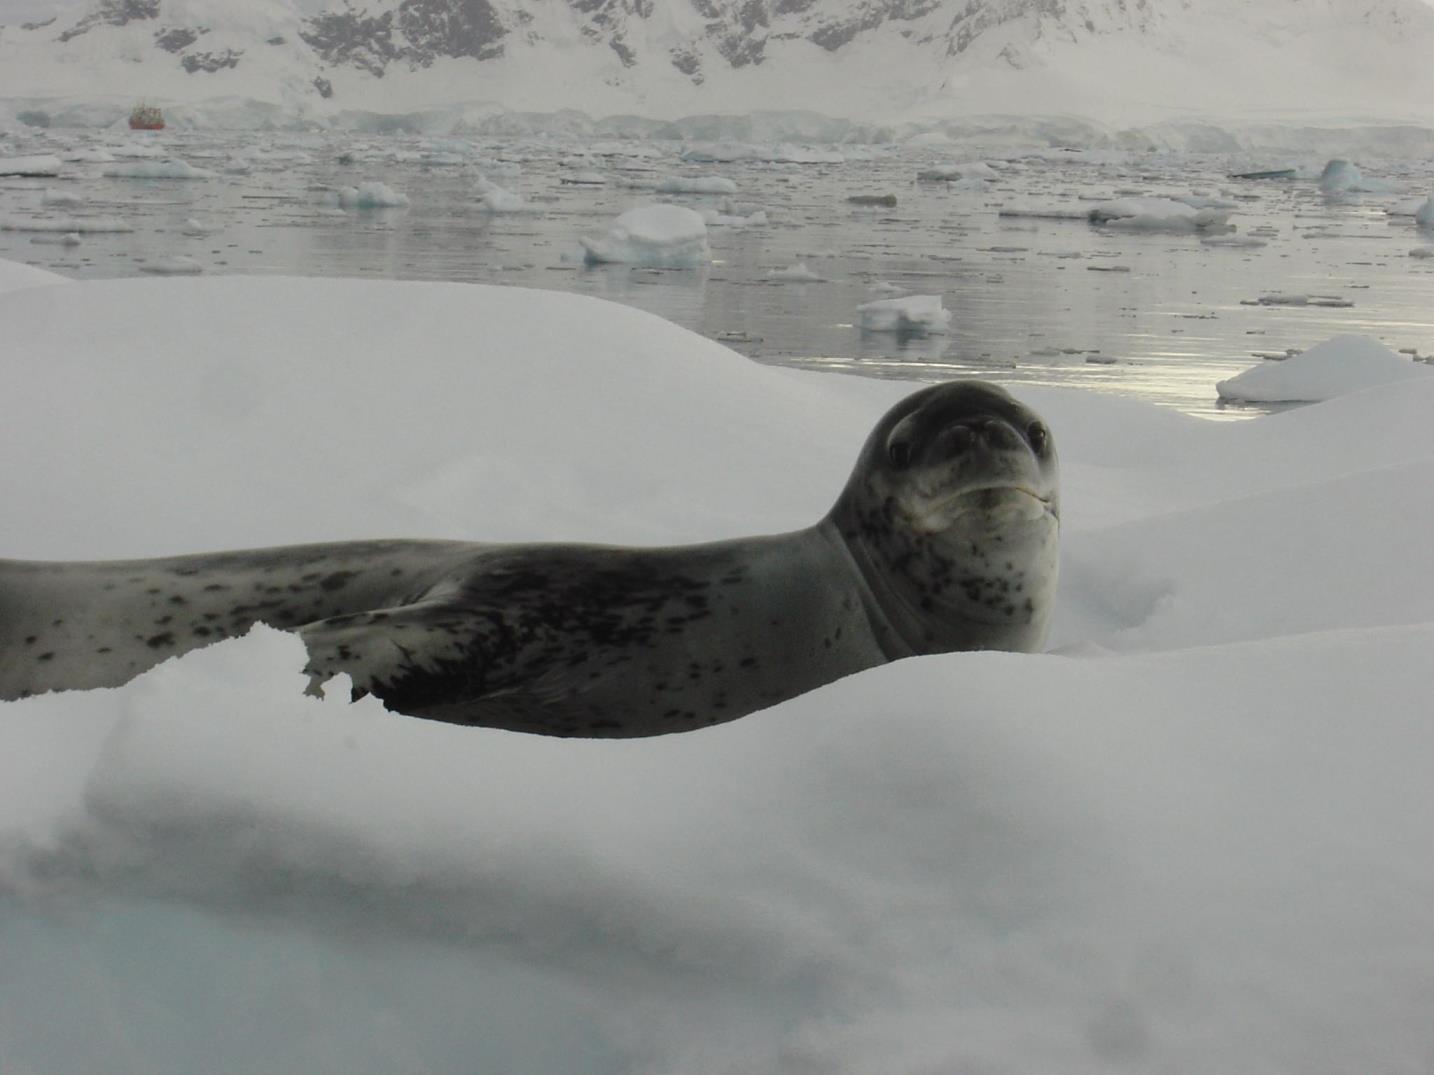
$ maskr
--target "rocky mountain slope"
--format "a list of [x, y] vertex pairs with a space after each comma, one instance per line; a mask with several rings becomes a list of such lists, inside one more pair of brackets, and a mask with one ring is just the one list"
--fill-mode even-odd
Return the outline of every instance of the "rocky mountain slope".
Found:
[[521, 110], [583, 109], [648, 115], [796, 107], [861, 118], [1036, 111], [1112, 118], [1141, 109], [1165, 116], [1277, 109], [1297, 113], [1324, 110], [1419, 122], [1434, 51], [1434, 9], [1416, 0], [1109, 0], [341, 0], [319, 12], [302, 10], [293, 0], [95, 0], [79, 15], [0, 28], [0, 96], [135, 94], [182, 101], [239, 95], [292, 108], [346, 108], [394, 112], [481, 101]]

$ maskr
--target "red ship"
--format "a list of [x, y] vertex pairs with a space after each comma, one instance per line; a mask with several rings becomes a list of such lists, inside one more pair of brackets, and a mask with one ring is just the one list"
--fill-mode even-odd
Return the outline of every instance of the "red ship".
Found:
[[161, 130], [165, 128], [165, 123], [162, 112], [159, 108], [143, 104], [139, 104], [134, 108], [129, 117], [128, 123], [130, 128], [136, 130]]

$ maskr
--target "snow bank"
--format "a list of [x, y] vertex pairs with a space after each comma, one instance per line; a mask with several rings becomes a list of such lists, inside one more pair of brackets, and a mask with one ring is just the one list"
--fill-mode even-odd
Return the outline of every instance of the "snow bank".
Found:
[[[1052, 427], [1063, 459], [1063, 566], [1054, 655], [968, 654], [904, 660], [709, 731], [647, 742], [562, 741], [398, 719], [369, 701], [305, 697], [298, 640], [266, 629], [163, 665], [126, 687], [0, 705], [0, 1054], [15, 1071], [229, 1071], [598, 1073], [866, 1072], [1418, 1072], [1429, 1056], [1434, 975], [1434, 831], [1427, 656], [1433, 644], [1434, 379], [1420, 377], [1243, 423], [1207, 423], [1116, 396], [1019, 386]], [[828, 507], [873, 420], [912, 385], [763, 367], [647, 314], [575, 295], [450, 284], [206, 277], [79, 282], [0, 296], [0, 329], [12, 362], [0, 404], [4, 554], [84, 559], [375, 535], [671, 543], [804, 526]]]
[[68, 278], [58, 274], [13, 261], [0, 259], [0, 293], [26, 288], [43, 285], [69, 282]]
[[706, 225], [702, 215], [693, 210], [665, 203], [638, 207], [621, 214], [614, 222], [604, 240], [580, 239], [589, 263], [618, 262], [650, 267], [677, 268], [694, 268], [711, 260]]
[[1216, 384], [1221, 399], [1260, 403], [1325, 400], [1369, 387], [1434, 375], [1432, 367], [1414, 363], [1410, 359], [1387, 348], [1371, 337], [1359, 335], [1343, 335], [1322, 342], [1301, 353], [1279, 362], [1267, 362]]
[[857, 307], [859, 329], [868, 332], [885, 332], [914, 335], [942, 334], [947, 332], [951, 314], [943, 308], [941, 295], [914, 295], [871, 301]]

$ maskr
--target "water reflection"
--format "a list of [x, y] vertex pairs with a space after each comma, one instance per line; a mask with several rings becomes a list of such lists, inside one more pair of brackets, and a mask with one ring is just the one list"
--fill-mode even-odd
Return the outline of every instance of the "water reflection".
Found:
[[[35, 243], [35, 232], [0, 231], [0, 255], [81, 277], [126, 276], [158, 258], [184, 254], [214, 272], [278, 273], [503, 283], [574, 291], [647, 309], [725, 343], [759, 361], [880, 376], [927, 377], [974, 373], [1020, 382], [1085, 386], [1132, 395], [1208, 417], [1250, 413], [1219, 408], [1213, 384], [1259, 361], [1253, 354], [1303, 348], [1342, 332], [1368, 333], [1393, 346], [1434, 352], [1434, 261], [1407, 255], [1434, 239], [1383, 208], [1434, 186], [1428, 161], [1400, 167], [1390, 195], [1326, 199], [1313, 183], [1229, 180], [1224, 159], [1157, 157], [1110, 162], [1100, 155], [1052, 154], [997, 161], [1000, 179], [980, 185], [916, 182], [916, 172], [933, 157], [890, 147], [848, 147], [849, 163], [800, 166], [749, 161], [697, 166], [679, 161], [677, 144], [608, 145], [602, 157], [585, 157], [581, 145], [445, 143], [442, 155], [417, 139], [167, 132], [154, 143], [184, 159], [219, 171], [245, 160], [249, 171], [201, 181], [107, 179], [98, 165], [75, 165], [62, 181], [13, 180], [0, 184], [0, 217], [22, 219], [57, 213], [117, 215], [133, 225], [133, 233], [85, 235], [77, 247]], [[676, 196], [677, 201], [734, 216], [764, 210], [766, 225], [710, 227], [714, 263], [699, 272], [583, 266], [576, 238], [601, 235], [620, 211], [656, 199], [649, 189], [663, 174], [723, 174], [739, 185], [733, 197]], [[1238, 201], [1236, 236], [1265, 246], [1205, 245], [1194, 235], [1146, 234], [1092, 226], [1084, 221], [997, 216], [1005, 206], [1048, 206], [1067, 211], [1129, 191], [1152, 194], [1208, 193]], [[857, 305], [901, 293], [940, 294], [952, 317], [947, 335], [900, 339], [855, 328]], [[325, 191], [379, 179], [412, 199], [407, 209], [342, 212], [325, 207]], [[480, 172], [526, 197], [530, 212], [489, 215], [475, 200]], [[1249, 305], [1270, 292], [1330, 294], [1352, 304], [1340, 307]], [[55, 151], [43, 139], [103, 144], [129, 141], [111, 133], [48, 132], [20, 151]], [[59, 211], [40, 204], [46, 188], [74, 195], [80, 206]], [[598, 187], [564, 183], [579, 169], [597, 171], [608, 180]], [[895, 195], [896, 206], [853, 206], [852, 195]], [[821, 282], [772, 280], [800, 263]]]

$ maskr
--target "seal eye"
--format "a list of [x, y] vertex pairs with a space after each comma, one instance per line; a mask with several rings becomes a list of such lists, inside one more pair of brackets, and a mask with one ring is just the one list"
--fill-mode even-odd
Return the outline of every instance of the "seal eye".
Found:
[[1028, 426], [1026, 431], [1027, 439], [1033, 451], [1038, 455], [1044, 455], [1049, 442], [1049, 435], [1045, 426], [1040, 421], [1034, 421]]
[[896, 469], [904, 469], [910, 464], [910, 444], [903, 440], [895, 440], [888, 444], [888, 456], [891, 463]]

